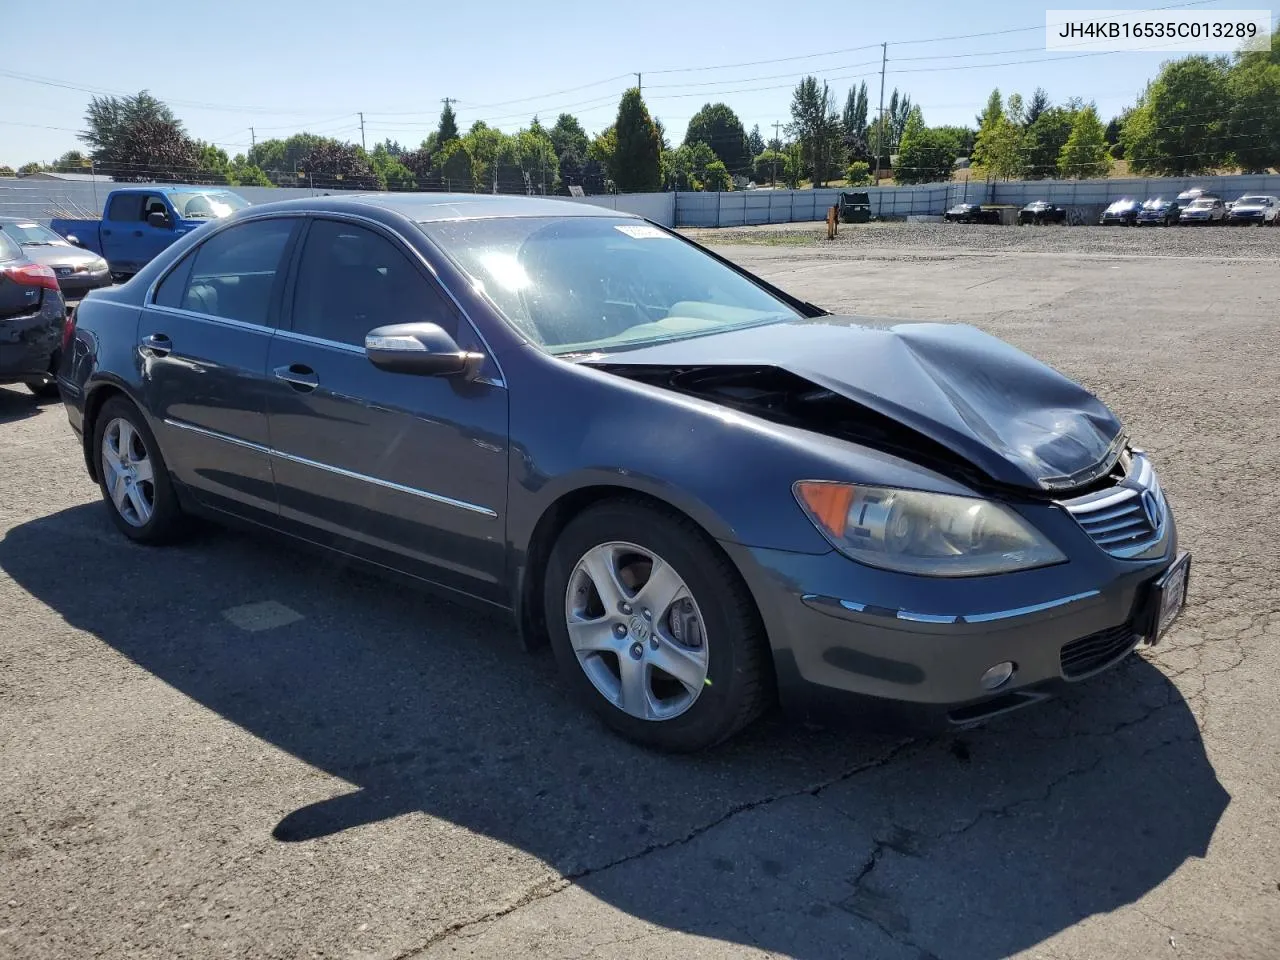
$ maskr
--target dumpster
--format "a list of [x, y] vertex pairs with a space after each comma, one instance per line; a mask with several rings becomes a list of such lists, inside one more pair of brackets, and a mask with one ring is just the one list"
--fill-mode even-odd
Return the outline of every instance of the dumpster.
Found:
[[871, 211], [869, 193], [865, 192], [841, 192], [839, 205], [841, 221], [847, 223], [863, 223], [871, 220]]

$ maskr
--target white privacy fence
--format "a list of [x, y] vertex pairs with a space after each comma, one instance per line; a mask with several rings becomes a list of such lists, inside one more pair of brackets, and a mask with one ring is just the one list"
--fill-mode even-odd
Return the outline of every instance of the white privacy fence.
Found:
[[[46, 223], [54, 217], [74, 217], [91, 218], [101, 216], [106, 196], [116, 187], [133, 187], [162, 186], [157, 184], [121, 184], [96, 182], [40, 180], [28, 178], [0, 178], [0, 216], [25, 217]], [[582, 198], [563, 197], [558, 199], [589, 203], [640, 215], [671, 227], [675, 221], [675, 193], [645, 193], [590, 196]], [[301, 188], [238, 187], [227, 187], [255, 205], [304, 197], [336, 194], [342, 191]]]
[[[1231, 201], [1246, 193], [1280, 194], [1280, 175], [1240, 175], [1230, 176], [1049, 181], [974, 181], [850, 189], [868, 193], [873, 217], [893, 219], [914, 216], [938, 216], [959, 202], [1023, 205], [1034, 200], [1047, 200], [1070, 208], [1073, 222], [1091, 222], [1102, 207], [1118, 198], [1172, 197], [1190, 187], [1200, 186]], [[723, 227], [824, 220], [829, 207], [838, 203], [841, 189], [795, 190], [758, 189], [732, 192], [681, 192], [625, 194], [559, 198], [641, 215], [669, 227]], [[144, 184], [118, 184], [36, 180], [29, 178], [0, 178], [0, 216], [19, 216], [45, 221], [58, 216], [100, 217], [104, 200], [114, 186], [148, 186]], [[334, 194], [340, 191], [294, 188], [232, 187], [254, 205], [298, 197]]]

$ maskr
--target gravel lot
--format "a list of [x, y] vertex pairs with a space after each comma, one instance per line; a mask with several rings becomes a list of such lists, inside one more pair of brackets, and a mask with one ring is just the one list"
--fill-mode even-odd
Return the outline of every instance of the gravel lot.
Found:
[[[899, 227], [845, 228], [838, 244], [731, 246], [724, 251], [802, 296], [835, 310], [970, 321], [1056, 364], [1110, 401], [1156, 461], [1194, 561], [1188, 610], [1165, 643], [1055, 701], [962, 735], [926, 741], [789, 727], [774, 717], [709, 756], [674, 759], [645, 753], [611, 737], [567, 703], [548, 656], [518, 653], [507, 624], [299, 554], [291, 546], [217, 531], [164, 551], [128, 545], [107, 522], [60, 409], [0, 388], [0, 571], [0, 958], [584, 957], [1019, 958], [1205, 958], [1273, 960], [1280, 937], [1280, 651], [1280, 560], [1273, 544], [1280, 458], [1280, 336], [1276, 324], [1276, 265], [1238, 257], [1186, 264], [1187, 244], [1276, 245], [1280, 232]], [[954, 243], [986, 237], [1076, 248], [959, 252]], [[1097, 242], [1168, 245], [1161, 256], [1098, 258]]]
[[1233, 227], [1134, 228], [1085, 226], [1072, 227], [1056, 226], [1021, 227], [965, 224], [884, 222], [867, 224], [841, 224], [836, 241], [825, 240], [825, 224], [785, 224], [717, 230], [690, 229], [682, 231], [704, 243], [768, 245], [813, 245], [836, 251], [928, 250], [932, 256], [942, 252], [983, 256], [995, 252], [1011, 252], [1134, 257], [1169, 257], [1210, 259], [1274, 260], [1280, 257], [1280, 228]]

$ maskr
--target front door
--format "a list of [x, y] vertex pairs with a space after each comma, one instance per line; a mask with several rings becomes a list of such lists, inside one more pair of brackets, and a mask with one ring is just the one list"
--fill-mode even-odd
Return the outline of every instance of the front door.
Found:
[[480, 379], [429, 377], [385, 372], [371, 365], [362, 348], [366, 332], [383, 324], [422, 321], [438, 323], [467, 350], [481, 350], [479, 338], [416, 257], [401, 241], [371, 226], [318, 217], [308, 229], [296, 271], [288, 329], [278, 332], [270, 345], [268, 410], [273, 465], [282, 522], [298, 525], [305, 536], [455, 589], [501, 603], [509, 600], [504, 586], [508, 403], [506, 387], [482, 370]]
[[271, 523], [278, 513], [271, 474], [265, 392], [268, 352], [281, 302], [286, 256], [302, 217], [282, 217], [242, 223], [217, 232], [195, 249], [158, 285], [154, 301], [145, 307], [138, 326], [144, 400], [165, 458], [179, 480], [204, 504]]

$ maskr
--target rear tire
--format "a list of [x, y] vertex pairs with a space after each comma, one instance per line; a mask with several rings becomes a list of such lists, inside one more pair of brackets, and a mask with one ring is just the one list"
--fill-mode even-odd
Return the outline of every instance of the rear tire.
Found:
[[165, 463], [157, 442], [144, 417], [134, 404], [121, 395], [107, 399], [96, 419], [92, 453], [105, 505], [115, 526], [126, 536], [139, 543], [160, 544], [172, 541], [185, 532], [186, 524]]
[[[594, 505], [568, 523], [552, 550], [544, 583], [543, 602], [551, 643], [561, 674], [577, 698], [596, 713], [611, 729], [644, 746], [675, 752], [693, 752], [717, 745], [747, 725], [767, 708], [773, 695], [769, 644], [752, 597], [733, 564], [691, 520], [637, 500], [621, 499]], [[661, 593], [653, 573], [667, 567], [666, 579], [681, 584], [673, 602], [658, 601], [660, 609], [648, 610], [651, 598]], [[672, 650], [702, 664], [681, 680], [661, 668]], [[601, 556], [618, 578], [603, 589], [596, 588]], [[629, 698], [625, 679], [636, 676], [639, 672], [642, 696]], [[611, 589], [621, 598], [616, 613], [605, 594]], [[676, 634], [697, 643], [672, 645]], [[578, 642], [570, 638], [571, 619]], [[673, 693], [665, 700], [659, 688]], [[687, 625], [676, 631], [677, 619]]]

